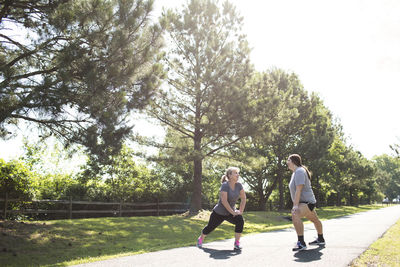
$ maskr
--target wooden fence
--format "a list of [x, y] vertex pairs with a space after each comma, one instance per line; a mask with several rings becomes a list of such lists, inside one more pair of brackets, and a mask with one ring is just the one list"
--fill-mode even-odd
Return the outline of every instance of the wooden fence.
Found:
[[[0, 198], [0, 203], [5, 203], [2, 205], [2, 217], [5, 219], [10, 216], [30, 214], [33, 218], [33, 216], [43, 215], [40, 217], [47, 217], [52, 214], [50, 217], [65, 218], [69, 219], [78, 218], [118, 216], [118, 217], [127, 216], [140, 216], [151, 215], [156, 216], [183, 213], [189, 209], [188, 203], [176, 202], [165, 202], [143, 203], [113, 202], [78, 201], [73, 201], [71, 196], [68, 200], [31, 200], [9, 199], [6, 193], [5, 198]], [[46, 209], [40, 208], [44, 205], [48, 205]], [[12, 203], [19, 204], [17, 205], [12, 205]]]

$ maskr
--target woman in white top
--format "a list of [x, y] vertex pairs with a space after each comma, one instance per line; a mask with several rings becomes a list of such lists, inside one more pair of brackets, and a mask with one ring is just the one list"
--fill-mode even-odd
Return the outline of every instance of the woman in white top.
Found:
[[309, 243], [311, 245], [325, 245], [325, 241], [323, 235], [322, 223], [319, 219], [315, 210], [316, 200], [311, 185], [311, 175], [307, 168], [302, 163], [301, 157], [297, 154], [291, 154], [287, 161], [288, 168], [293, 172], [289, 185], [290, 194], [293, 202], [292, 215], [292, 221], [298, 236], [298, 241], [296, 245], [292, 250], [295, 251], [305, 250], [307, 246], [304, 240], [304, 227], [302, 219], [304, 217], [313, 222], [317, 231], [318, 237], [316, 240]]

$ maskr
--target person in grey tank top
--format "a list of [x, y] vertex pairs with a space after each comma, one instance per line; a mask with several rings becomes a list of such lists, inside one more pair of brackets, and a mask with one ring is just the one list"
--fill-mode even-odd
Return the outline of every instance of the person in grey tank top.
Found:
[[304, 227], [302, 218], [305, 217], [314, 223], [318, 236], [316, 240], [309, 243], [311, 245], [325, 245], [325, 241], [323, 235], [323, 230], [321, 221], [319, 219], [315, 210], [316, 200], [311, 185], [311, 175], [307, 168], [302, 163], [301, 157], [297, 154], [291, 154], [287, 161], [288, 168], [293, 172], [289, 184], [290, 195], [293, 202], [292, 215], [292, 221], [296, 231], [298, 238], [296, 245], [293, 249], [293, 251], [298, 251], [306, 249], [306, 244], [304, 240]]
[[[229, 167], [226, 171], [225, 175], [223, 175], [221, 180], [220, 195], [218, 203], [214, 207], [207, 225], [202, 231], [197, 241], [197, 246], [201, 248], [205, 237], [210, 233], [225, 220], [235, 225], [235, 235], [234, 250], [241, 250], [240, 239], [244, 224], [244, 220], [242, 216], [246, 203], [246, 195], [244, 190], [242, 184], [238, 182], [240, 169], [236, 167]], [[240, 198], [241, 200], [239, 210], [235, 208], [236, 201]]]

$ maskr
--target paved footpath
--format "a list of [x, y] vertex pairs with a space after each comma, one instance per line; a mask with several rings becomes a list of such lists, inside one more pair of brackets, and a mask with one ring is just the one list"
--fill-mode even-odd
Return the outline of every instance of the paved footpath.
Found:
[[[241, 252], [233, 252], [233, 239], [205, 243], [202, 249], [192, 246], [117, 258], [99, 262], [77, 265], [81, 267], [118, 266], [160, 266], [164, 267], [171, 266], [220, 266], [295, 266], [347, 266], [364, 251], [376, 240], [382, 236], [400, 217], [400, 204], [389, 207], [350, 215], [322, 222], [324, 227], [325, 247], [313, 246], [308, 246], [307, 250], [298, 252], [291, 251], [297, 238], [294, 228], [258, 234], [253, 234], [242, 237], [241, 242], [243, 248]], [[305, 239], [307, 243], [313, 240], [316, 234], [313, 224], [305, 224]]]

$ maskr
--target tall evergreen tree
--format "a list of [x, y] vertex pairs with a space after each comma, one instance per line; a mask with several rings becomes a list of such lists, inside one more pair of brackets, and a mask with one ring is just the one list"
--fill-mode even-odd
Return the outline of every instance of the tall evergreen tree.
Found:
[[21, 120], [36, 123], [46, 134], [53, 134], [65, 141], [66, 146], [72, 143], [82, 144], [99, 160], [107, 159], [109, 155], [117, 153], [132, 126], [128, 119], [130, 111], [143, 108], [148, 102], [159, 83], [163, 72], [159, 62], [162, 28], [158, 23], [154, 24], [150, 18], [153, 1], [125, 0], [56, 0], [52, 1], [42, 0], [33, 1], [29, 0], [2, 0], [0, 14], [0, 136], [6, 139], [10, 124], [16, 124]]
[[188, 158], [193, 162], [193, 192], [191, 200], [191, 211], [198, 211], [201, 207], [203, 159], [231, 145], [245, 136], [250, 127], [246, 127], [246, 112], [247, 100], [244, 88], [246, 83], [252, 72], [252, 68], [249, 61], [249, 49], [245, 36], [241, 34], [242, 20], [233, 5], [226, 1], [220, 7], [217, 1], [203, 0], [192, 0], [185, 6], [181, 12], [169, 10], [165, 15], [169, 21], [167, 40], [171, 44], [166, 61], [169, 72], [168, 85], [153, 104], [150, 110], [151, 115], [181, 134], [181, 137], [190, 139], [191, 147]]

